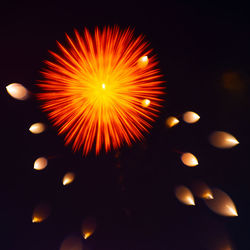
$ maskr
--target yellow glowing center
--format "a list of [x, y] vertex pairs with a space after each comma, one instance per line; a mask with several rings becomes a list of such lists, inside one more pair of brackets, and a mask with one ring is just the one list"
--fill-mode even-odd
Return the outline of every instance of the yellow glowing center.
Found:
[[104, 91], [106, 87], [105, 83], [102, 83], [102, 88]]

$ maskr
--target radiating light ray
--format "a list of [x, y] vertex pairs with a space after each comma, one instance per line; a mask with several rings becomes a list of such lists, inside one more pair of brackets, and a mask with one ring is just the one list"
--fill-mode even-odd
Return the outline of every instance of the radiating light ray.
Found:
[[200, 117], [197, 113], [190, 111], [188, 111], [184, 113], [183, 116], [183, 120], [187, 123], [193, 123], [197, 122], [200, 118]]
[[87, 239], [88, 238], [95, 232], [96, 228], [96, 219], [92, 217], [88, 217], [86, 218], [85, 218], [82, 224], [82, 234], [84, 239]]
[[197, 182], [193, 183], [192, 188], [194, 194], [198, 197], [204, 199], [213, 199], [213, 195], [212, 191], [206, 183], [202, 181], [195, 181]]
[[235, 137], [228, 133], [223, 131], [215, 131], [209, 136], [209, 140], [211, 144], [215, 147], [224, 149], [226, 148], [230, 148], [235, 146], [239, 144], [239, 143]]
[[47, 158], [43, 157], [40, 157], [36, 159], [34, 163], [34, 169], [37, 170], [42, 170], [46, 168], [48, 163], [48, 162]]
[[64, 186], [69, 184], [73, 182], [75, 178], [75, 174], [73, 172], [69, 172], [65, 174], [63, 178], [62, 182]]
[[6, 89], [9, 94], [9, 95], [18, 100], [24, 100], [28, 99], [29, 95], [29, 93], [27, 89], [21, 84], [17, 83], [13, 83], [6, 86]]
[[198, 165], [198, 161], [197, 159], [192, 153], [186, 152], [187, 153], [183, 153], [181, 156], [181, 161], [182, 161], [184, 165], [191, 167], [194, 167]]
[[214, 198], [215, 199], [209, 200], [205, 200], [206, 205], [214, 212], [220, 215], [225, 216], [233, 217], [238, 216], [238, 213], [234, 203], [228, 194], [217, 188], [213, 188], [212, 190]]
[[[101, 31], [97, 28], [93, 37], [86, 28], [83, 37], [75, 30], [75, 42], [67, 35], [68, 45], [64, 47], [58, 42], [61, 54], [52, 53], [54, 61], [46, 61], [47, 68], [42, 71], [44, 78], [39, 85], [43, 93], [38, 94], [38, 99], [42, 101], [42, 109], [48, 113], [48, 117], [57, 128], [60, 134], [65, 134], [65, 145], [71, 144], [74, 151], [82, 150], [83, 154], [86, 155], [94, 148], [97, 155], [103, 147], [105, 151], [119, 148], [124, 144], [131, 145], [133, 141], [141, 140], [157, 116], [159, 109], [162, 105], [164, 90], [157, 65], [158, 63], [149, 46], [142, 36], [134, 38], [133, 33], [130, 29], [122, 31], [117, 27], [111, 28], [107, 27]], [[148, 63], [146, 67], [138, 67], [138, 59]], [[150, 106], [143, 107], [141, 102], [146, 99], [150, 101]], [[146, 56], [150, 54], [150, 60]]]
[[34, 134], [39, 134], [45, 131], [46, 128], [45, 124], [38, 122], [40, 123], [35, 123], [30, 126], [29, 131]]
[[179, 122], [179, 120], [175, 117], [171, 116], [167, 118], [166, 121], [166, 126], [170, 128], [178, 124]]
[[43, 221], [48, 218], [49, 214], [50, 216], [51, 209], [50, 205], [47, 203], [42, 203], [38, 204], [35, 208], [33, 212], [32, 219], [32, 223], [39, 223]]
[[195, 203], [194, 198], [192, 193], [189, 188], [188, 188], [185, 186], [182, 185], [175, 188], [175, 194], [177, 199], [181, 202], [186, 205], [193, 205], [194, 207]]

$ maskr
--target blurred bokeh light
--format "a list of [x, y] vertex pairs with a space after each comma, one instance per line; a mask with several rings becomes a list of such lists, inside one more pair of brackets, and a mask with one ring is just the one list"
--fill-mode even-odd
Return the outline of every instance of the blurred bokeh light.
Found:
[[28, 99], [29, 95], [28, 90], [21, 84], [17, 83], [13, 83], [6, 86], [7, 91], [9, 94], [9, 95], [18, 100], [24, 100]]
[[216, 131], [210, 134], [212, 135], [209, 136], [209, 140], [212, 146], [223, 149], [228, 148], [234, 147], [235, 146], [239, 143], [235, 137], [228, 133], [223, 131]]
[[64, 239], [60, 247], [60, 250], [86, 250], [84, 249], [83, 248], [83, 244], [81, 238], [73, 235], [71, 236], [69, 236]]
[[183, 116], [183, 120], [187, 123], [196, 123], [200, 118], [200, 117], [197, 113], [190, 111], [188, 111], [184, 113]]
[[213, 188], [212, 191], [214, 199], [206, 200], [205, 201], [206, 205], [214, 212], [220, 215], [225, 216], [233, 217], [238, 215], [235, 205], [231, 198], [230, 198], [228, 194], [217, 188]]
[[47, 219], [51, 212], [51, 208], [49, 204], [44, 202], [39, 204], [35, 207], [35, 208], [33, 212], [32, 218], [32, 222], [35, 223], [39, 223], [45, 220], [46, 219]]
[[195, 205], [195, 203], [193, 195], [189, 188], [188, 188], [185, 186], [182, 185], [175, 188], [175, 194], [177, 199], [182, 203], [186, 205]]
[[69, 172], [65, 174], [63, 178], [62, 182], [64, 186], [69, 184], [73, 182], [75, 178], [75, 174], [73, 172]]
[[198, 161], [197, 159], [192, 153], [186, 152], [187, 153], [183, 153], [181, 156], [181, 161], [182, 161], [184, 165], [191, 167], [194, 167], [198, 165]]
[[166, 126], [170, 128], [178, 124], [179, 122], [179, 120], [175, 117], [171, 116], [167, 118], [166, 121]]
[[42, 170], [46, 168], [48, 163], [48, 162], [47, 158], [43, 157], [40, 157], [36, 159], [34, 163], [34, 169], [37, 170]]
[[95, 232], [96, 228], [96, 219], [93, 217], [88, 217], [84, 219], [82, 225], [82, 234], [84, 239], [87, 239], [88, 238]]
[[212, 191], [206, 183], [202, 181], [197, 181], [192, 184], [192, 190], [195, 196], [196, 196], [202, 199], [213, 199], [213, 196]]
[[29, 131], [34, 134], [39, 134], [45, 131], [46, 128], [45, 124], [38, 122], [40, 123], [35, 123], [30, 126]]

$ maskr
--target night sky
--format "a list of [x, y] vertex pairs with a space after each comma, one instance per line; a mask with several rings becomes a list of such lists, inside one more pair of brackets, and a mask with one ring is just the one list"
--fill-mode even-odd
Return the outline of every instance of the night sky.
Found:
[[[93, 250], [212, 250], [249, 249], [250, 223], [249, 213], [250, 209], [250, 185], [248, 172], [249, 164], [249, 134], [250, 32], [249, 6], [240, 2], [232, 4], [228, 2], [212, 3], [208, 1], [166, 3], [162, 4], [156, 1], [140, 3], [124, 1], [118, 1], [114, 3], [90, 1], [54, 1], [50, 3], [39, 1], [30, 5], [21, 3], [2, 6], [0, 12], [1, 40], [1, 159], [0, 248], [4, 250], [51, 250], [60, 249], [61, 242], [69, 235], [81, 236], [81, 226], [83, 219], [90, 216], [96, 218], [97, 226], [95, 233], [87, 240], [82, 239], [84, 249]], [[33, 93], [38, 93], [37, 81], [41, 79], [40, 71], [49, 55], [48, 50], [57, 51], [56, 40], [65, 43], [65, 32], [72, 36], [74, 28], [80, 31], [85, 27], [92, 31], [97, 26], [116, 25], [122, 28], [133, 27], [136, 35], [144, 34], [160, 60], [160, 67], [166, 87], [166, 93], [164, 106], [152, 129], [143, 142], [134, 143], [132, 147], [124, 147], [118, 152], [103, 153], [97, 157], [93, 154], [83, 158], [80, 153], [72, 153], [71, 148], [64, 146], [63, 137], [58, 135], [47, 119], [46, 114], [42, 113], [34, 96], [26, 101], [18, 101], [9, 96], [5, 88], [9, 84], [15, 82], [21, 83]], [[219, 188], [227, 193], [235, 203], [239, 216], [230, 218], [217, 215], [210, 210], [201, 199], [196, 198], [196, 206], [187, 206], [179, 202], [174, 195], [174, 188], [178, 185], [185, 185], [190, 188], [196, 180], [202, 180], [210, 186]], [[209, 134], [216, 129], [232, 133], [241, 143], [232, 149], [216, 149], [210, 145], [208, 139]], [[51, 214], [44, 222], [32, 224], [32, 214], [35, 206], [41, 202], [48, 202], [51, 207]], [[190, 168], [183, 165], [180, 159], [180, 152], [192, 152], [199, 159], [199, 167]], [[182, 114], [190, 109], [200, 115], [201, 119], [195, 124], [184, 123], [181, 118]], [[44, 133], [37, 135], [31, 134], [28, 129], [34, 122], [45, 122], [49, 128]], [[33, 170], [34, 160], [40, 156], [49, 157], [48, 167], [42, 171]], [[64, 187], [61, 182], [63, 175], [68, 171], [74, 171], [77, 177], [72, 184]], [[170, 129], [166, 128], [165, 119], [171, 115], [178, 117], [181, 121], [177, 126]]]

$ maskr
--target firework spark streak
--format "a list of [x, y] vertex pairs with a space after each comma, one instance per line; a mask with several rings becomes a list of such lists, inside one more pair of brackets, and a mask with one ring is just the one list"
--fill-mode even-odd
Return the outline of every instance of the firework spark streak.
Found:
[[[45, 62], [46, 66], [42, 73], [44, 78], [39, 84], [42, 91], [38, 94], [38, 98], [42, 103], [42, 109], [48, 113], [48, 117], [57, 128], [60, 134], [65, 134], [65, 145], [71, 144], [74, 151], [82, 150], [83, 155], [87, 155], [94, 148], [97, 155], [104, 146], [105, 151], [119, 148], [124, 144], [131, 145], [133, 141], [142, 139], [144, 133], [148, 131], [156, 117], [159, 110], [164, 92], [156, 58], [142, 36], [135, 38], [132, 29], [122, 31], [117, 27], [111, 28], [107, 27], [101, 31], [96, 27], [93, 37], [86, 28], [83, 37], [75, 30], [75, 41], [67, 35], [67, 47], [58, 43], [60, 53], [51, 52], [53, 60]], [[141, 104], [145, 99], [150, 100], [150, 105], [146, 107]], [[142, 58], [143, 62], [149, 60], [145, 63], [141, 63]]]

